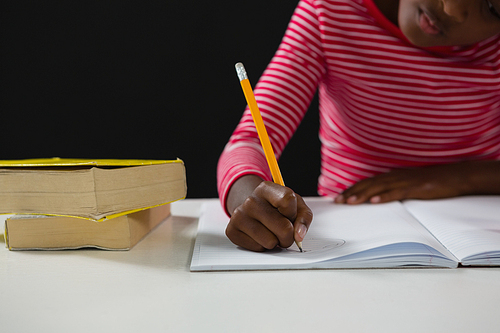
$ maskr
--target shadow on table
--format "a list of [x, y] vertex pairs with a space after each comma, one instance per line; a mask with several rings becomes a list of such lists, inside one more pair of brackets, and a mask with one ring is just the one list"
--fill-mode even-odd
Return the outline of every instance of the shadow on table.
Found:
[[[58, 250], [42, 251], [38, 250], [30, 251], [12, 251], [13, 254], [26, 257], [30, 256], [37, 257], [53, 257], [66, 256], [85, 257], [91, 259], [104, 260], [164, 270], [169, 269], [189, 271], [190, 262], [197, 230], [198, 218], [181, 216], [170, 216], [148, 234], [137, 244], [132, 249], [124, 251], [116, 251], [87, 248], [72, 250]], [[0, 242], [5, 245], [5, 241], [2, 234], [0, 238]], [[4, 251], [9, 251], [5, 247]]]

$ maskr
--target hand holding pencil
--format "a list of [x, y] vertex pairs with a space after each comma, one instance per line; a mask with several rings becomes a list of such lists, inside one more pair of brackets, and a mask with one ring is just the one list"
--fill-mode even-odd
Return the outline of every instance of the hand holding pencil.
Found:
[[295, 241], [300, 251], [302, 251], [302, 241], [312, 220], [312, 212], [303, 201], [302, 197], [285, 186], [264, 124], [243, 65], [239, 62], [236, 66], [237, 73], [254, 121], [274, 182], [264, 182], [259, 176], [251, 175], [243, 176], [234, 183], [228, 195], [227, 206], [228, 210], [232, 216], [225, 233], [233, 243], [254, 251], [263, 251], [278, 246], [287, 248]]

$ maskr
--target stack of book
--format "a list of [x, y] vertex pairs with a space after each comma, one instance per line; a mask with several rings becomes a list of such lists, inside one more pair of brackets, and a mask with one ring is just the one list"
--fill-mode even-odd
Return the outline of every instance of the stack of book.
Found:
[[7, 247], [12, 250], [41, 249], [71, 249], [89, 247], [117, 250], [126, 250], [131, 248], [149, 232], [170, 215], [170, 203], [185, 198], [187, 191], [185, 168], [182, 160], [101, 160], [52, 158], [48, 159], [12, 160], [0, 161], [0, 214], [16, 214], [5, 221], [5, 237]]

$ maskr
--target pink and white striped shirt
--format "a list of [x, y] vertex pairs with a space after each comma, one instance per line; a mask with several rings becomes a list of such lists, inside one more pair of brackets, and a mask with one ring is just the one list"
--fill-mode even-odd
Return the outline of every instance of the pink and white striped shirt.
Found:
[[[272, 143], [278, 158], [301, 121], [317, 89], [319, 89], [320, 132], [322, 161], [318, 187], [319, 194], [333, 197], [359, 180], [397, 168], [449, 163], [467, 160], [500, 159], [500, 34], [472, 46], [460, 47], [418, 48], [410, 44], [399, 29], [383, 16], [371, 0], [302, 0], [298, 5], [279, 48], [255, 88], [255, 94]], [[247, 174], [255, 174], [267, 180], [272, 180], [248, 107], [220, 157], [217, 171], [220, 200], [224, 205], [229, 188], [237, 178]]]

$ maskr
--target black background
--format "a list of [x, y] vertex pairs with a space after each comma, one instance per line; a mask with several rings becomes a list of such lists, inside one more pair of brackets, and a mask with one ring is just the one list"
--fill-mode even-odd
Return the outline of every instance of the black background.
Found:
[[[0, 101], [1, 123], [0, 159], [13, 159], [43, 157], [182, 159], [186, 165], [188, 184], [188, 197], [216, 197], [216, 166], [219, 155], [241, 116], [246, 103], [234, 69], [234, 63], [242, 61], [254, 86], [276, 50], [297, 2], [269, 0], [221, 2], [199, 1], [66, 1], [1, 1], [0, 6]], [[315, 195], [319, 166], [318, 114], [316, 98], [304, 121], [282, 156], [280, 165], [286, 184], [302, 195]]]

